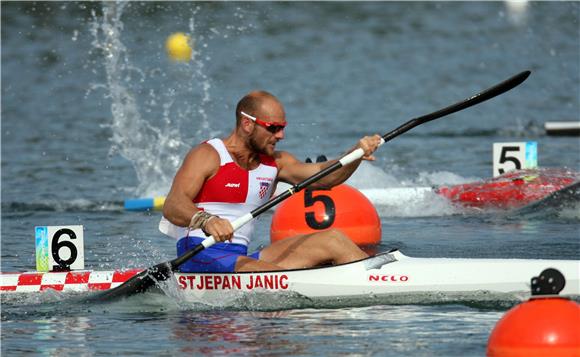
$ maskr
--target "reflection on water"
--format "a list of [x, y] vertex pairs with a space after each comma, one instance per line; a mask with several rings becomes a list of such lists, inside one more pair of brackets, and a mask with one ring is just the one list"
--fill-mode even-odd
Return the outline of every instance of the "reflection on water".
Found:
[[[398, 308], [380, 306], [374, 307], [342, 309], [313, 310], [309, 309], [288, 311], [281, 316], [257, 316], [253, 313], [206, 313], [202, 314], [186, 313], [173, 320], [172, 331], [172, 340], [179, 345], [181, 353], [216, 354], [267, 354], [299, 355], [310, 354], [314, 351], [322, 355], [331, 354], [337, 351], [360, 351], [364, 349], [367, 354], [391, 354], [395, 351], [400, 354], [414, 353], [416, 348], [428, 350], [434, 348], [431, 341], [434, 333], [440, 342], [462, 344], [456, 337], [477, 338], [485, 339], [480, 332], [483, 326], [491, 327], [501, 316], [501, 312], [490, 311], [471, 316], [451, 305], [443, 306], [437, 313], [425, 308], [409, 306]], [[417, 325], [410, 321], [427, 320], [429, 324]], [[437, 326], [437, 331], [433, 332], [431, 325]], [[298, 336], [312, 336], [308, 339], [303, 339]], [[453, 332], [453, 337], [449, 337], [449, 332]]]
[[[87, 346], [90, 340], [87, 335], [95, 325], [90, 316], [72, 316], [60, 315], [42, 319], [22, 320], [19, 322], [9, 320], [3, 321], [2, 332], [3, 340], [7, 338], [13, 341], [10, 345], [10, 354], [32, 353], [51, 356], [74, 355], [82, 356], [87, 354]], [[3, 355], [6, 355], [6, 347], [3, 342], [2, 347]]]
[[[44, 354], [53, 355], [62, 355], [73, 354], [84, 355], [86, 352], [86, 347], [87, 337], [86, 332], [95, 326], [87, 316], [78, 316], [72, 317], [60, 316], [58, 317], [52, 317], [46, 320], [34, 320], [33, 323], [39, 328], [33, 334], [33, 338], [44, 341], [39, 344], [39, 352]], [[65, 345], [58, 344], [54, 346], [48, 341], [58, 341], [62, 336], [66, 336], [69, 343]]]
[[[180, 318], [175, 320], [172, 329], [174, 339], [187, 342], [184, 347], [181, 347], [180, 352], [187, 353], [220, 354], [229, 354], [233, 353], [246, 354], [266, 353], [275, 351], [286, 354], [292, 354], [305, 353], [299, 345], [291, 344], [288, 340], [283, 338], [280, 330], [286, 323], [284, 319], [291, 312], [276, 312], [258, 313], [254, 312], [234, 313], [223, 312], [217, 313], [200, 313], [183, 312]], [[194, 342], [204, 341], [203, 345], [199, 345]]]

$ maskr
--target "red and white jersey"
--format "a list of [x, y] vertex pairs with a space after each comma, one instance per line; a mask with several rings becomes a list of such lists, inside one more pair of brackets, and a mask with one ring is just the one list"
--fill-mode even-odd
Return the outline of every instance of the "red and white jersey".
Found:
[[[232, 221], [260, 206], [268, 201], [272, 195], [278, 170], [274, 158], [264, 155], [260, 155], [260, 163], [257, 168], [249, 171], [242, 168], [235, 163], [221, 139], [212, 139], [207, 142], [218, 152], [220, 159], [220, 166], [216, 174], [205, 182], [200, 191], [193, 201], [197, 207], [228, 220]], [[163, 217], [158, 227], [161, 232], [177, 239], [187, 236], [205, 237], [204, 233], [200, 229], [189, 231], [187, 227], [180, 227], [173, 224]], [[235, 232], [231, 242], [248, 246], [254, 227], [254, 221], [252, 220]]]

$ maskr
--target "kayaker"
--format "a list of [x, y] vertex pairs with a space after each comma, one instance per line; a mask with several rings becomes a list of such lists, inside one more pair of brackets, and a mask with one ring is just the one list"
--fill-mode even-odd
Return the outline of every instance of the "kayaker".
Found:
[[[287, 124], [283, 105], [276, 97], [266, 91], [253, 91], [242, 98], [236, 106], [236, 125], [232, 133], [224, 139], [215, 138], [200, 144], [190, 150], [176, 174], [170, 191], [164, 204], [163, 215], [159, 228], [162, 232], [177, 239], [177, 254], [181, 255], [201, 242], [207, 236], [212, 235], [217, 243], [198, 254], [180, 267], [181, 272], [238, 272], [306, 268], [326, 263], [339, 264], [366, 258], [367, 254], [337, 229], [292, 237], [276, 242], [252, 254], [247, 252], [254, 226], [254, 220], [234, 232], [230, 222], [268, 201], [279, 181], [295, 185], [330, 165], [334, 160], [321, 163], [304, 163], [289, 153], [276, 150], [276, 144], [284, 138], [284, 129]], [[357, 160], [313, 184], [310, 188], [330, 188], [347, 180], [360, 164], [361, 160]], [[365, 153], [363, 160], [374, 160], [372, 154], [379, 146], [381, 139], [379, 135], [362, 137], [353, 149], [361, 147]]]

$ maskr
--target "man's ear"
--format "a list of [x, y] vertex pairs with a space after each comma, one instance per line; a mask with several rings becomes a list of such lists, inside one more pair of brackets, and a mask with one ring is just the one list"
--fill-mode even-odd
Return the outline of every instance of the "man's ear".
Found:
[[249, 135], [250, 134], [253, 132], [255, 126], [253, 122], [251, 120], [244, 118], [242, 118], [240, 125], [241, 128], [243, 132]]

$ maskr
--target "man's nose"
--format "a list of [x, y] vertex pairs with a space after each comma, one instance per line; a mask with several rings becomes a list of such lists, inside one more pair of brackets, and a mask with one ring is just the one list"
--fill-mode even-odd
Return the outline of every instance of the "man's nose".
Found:
[[280, 140], [284, 139], [285, 133], [284, 135], [284, 130], [285, 130], [283, 127], [282, 129], [278, 131], [275, 133], [275, 137], [279, 140]]

